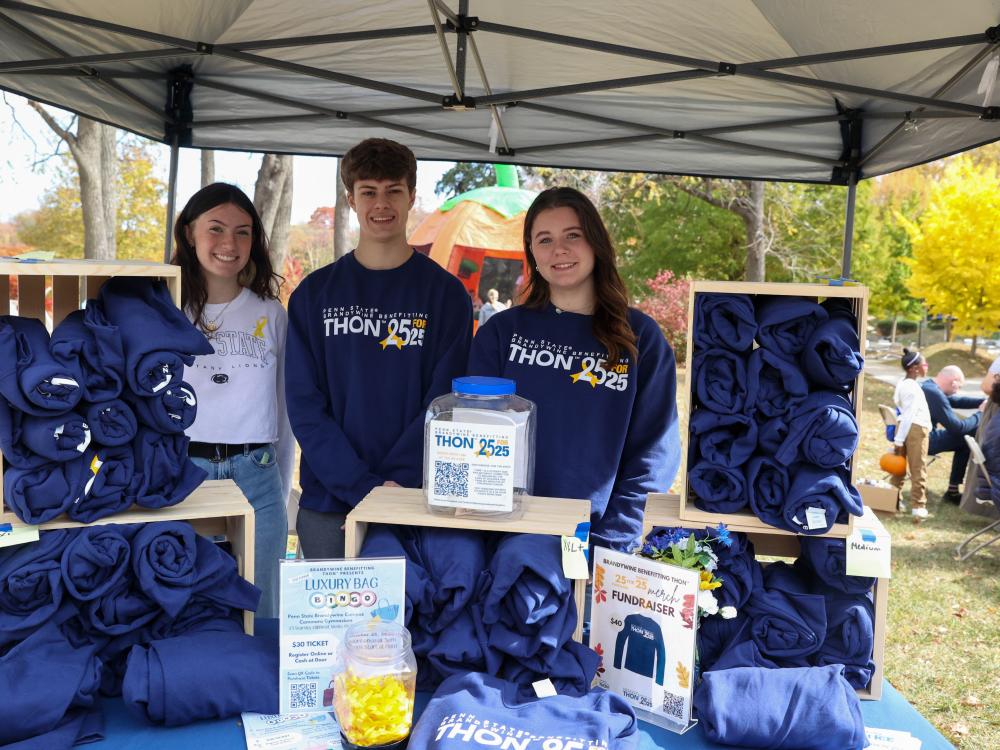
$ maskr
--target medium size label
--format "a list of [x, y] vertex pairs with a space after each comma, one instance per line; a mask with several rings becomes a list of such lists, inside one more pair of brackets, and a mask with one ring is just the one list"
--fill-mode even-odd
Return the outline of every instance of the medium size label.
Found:
[[874, 529], [860, 525], [863, 521], [857, 521], [853, 533], [846, 540], [846, 548], [845, 571], [847, 575], [881, 578], [891, 578], [891, 536], [882, 529]]
[[512, 512], [515, 469], [515, 426], [479, 424], [466, 422], [437, 422], [430, 425], [428, 452], [428, 502], [434, 506], [494, 512]]

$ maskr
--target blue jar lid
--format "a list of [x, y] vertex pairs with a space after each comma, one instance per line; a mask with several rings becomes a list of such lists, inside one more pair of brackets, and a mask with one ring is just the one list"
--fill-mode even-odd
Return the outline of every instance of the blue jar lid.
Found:
[[466, 395], [511, 395], [516, 393], [516, 386], [515, 381], [503, 378], [479, 376], [468, 376], [453, 379], [452, 388], [454, 392]]

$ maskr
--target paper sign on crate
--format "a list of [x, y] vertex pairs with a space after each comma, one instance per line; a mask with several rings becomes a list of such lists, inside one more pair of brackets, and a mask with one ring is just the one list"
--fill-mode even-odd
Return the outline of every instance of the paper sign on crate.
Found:
[[367, 558], [354, 560], [281, 560], [279, 567], [280, 603], [279, 628], [279, 705], [281, 714], [332, 711], [332, 671], [337, 659], [342, 635], [353, 624], [376, 619], [403, 624], [405, 605], [405, 560], [401, 558]]
[[601, 657], [598, 673], [598, 685], [627, 699], [640, 718], [677, 732], [686, 731], [690, 726], [695, 670], [697, 607], [700, 578], [699, 570], [683, 568], [597, 547], [594, 553], [594, 577], [590, 645]]

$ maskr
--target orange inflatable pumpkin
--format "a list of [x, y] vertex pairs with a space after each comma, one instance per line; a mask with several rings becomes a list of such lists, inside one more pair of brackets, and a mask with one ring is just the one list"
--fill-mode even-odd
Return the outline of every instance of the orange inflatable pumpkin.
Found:
[[892, 475], [899, 477], [905, 476], [907, 467], [905, 457], [890, 452], [882, 455], [879, 462], [880, 468]]

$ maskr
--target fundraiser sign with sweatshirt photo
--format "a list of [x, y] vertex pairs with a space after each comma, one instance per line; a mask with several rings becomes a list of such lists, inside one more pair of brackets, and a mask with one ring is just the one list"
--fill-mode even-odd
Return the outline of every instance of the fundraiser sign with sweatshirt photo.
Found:
[[341, 637], [351, 625], [375, 619], [403, 625], [405, 586], [405, 561], [402, 557], [319, 561], [280, 561], [280, 673], [280, 713], [332, 711], [333, 697], [332, 683], [333, 668], [337, 661]]
[[690, 720], [695, 658], [697, 603], [700, 579], [699, 571], [660, 563], [636, 556], [597, 547], [594, 551], [594, 577], [590, 645], [601, 657], [598, 673], [598, 685], [622, 696], [631, 703], [639, 717], [669, 728], [685, 730]]

